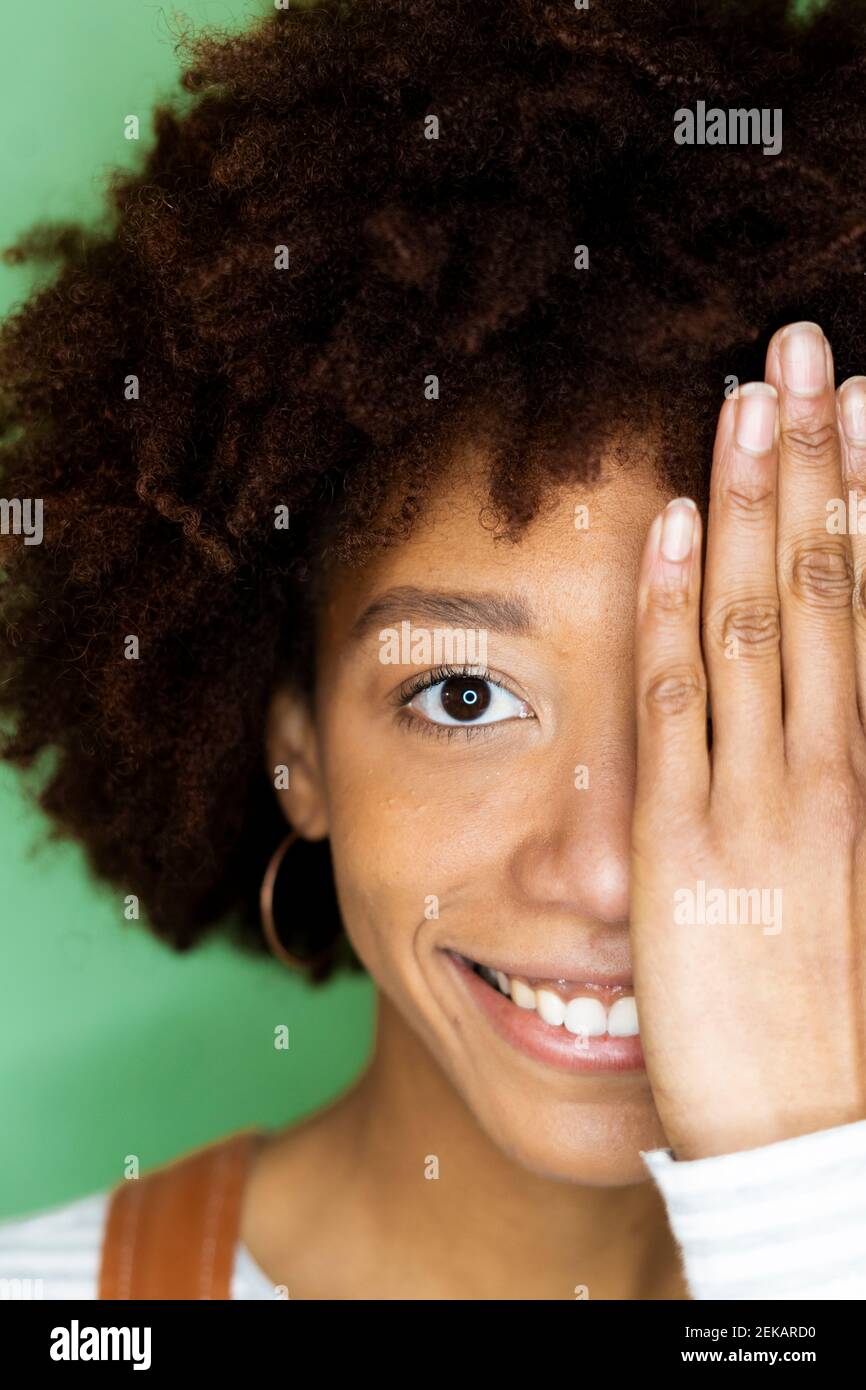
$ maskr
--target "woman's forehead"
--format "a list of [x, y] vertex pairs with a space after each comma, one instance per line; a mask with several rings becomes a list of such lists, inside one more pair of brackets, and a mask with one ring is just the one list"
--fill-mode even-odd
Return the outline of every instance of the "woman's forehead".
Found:
[[456, 624], [465, 596], [480, 598], [476, 612], [497, 614], [495, 601], [485, 607], [484, 598], [505, 602], [521, 601], [531, 627], [542, 628], [554, 602], [578, 603], [586, 620], [596, 608], [609, 609], [615, 595], [633, 590], [642, 544], [652, 519], [670, 496], [650, 460], [627, 469], [606, 466], [593, 482], [561, 482], [549, 490], [533, 518], [513, 540], [497, 533], [481, 460], [466, 461], [439, 480], [411, 533], [403, 541], [371, 555], [362, 567], [337, 567], [323, 615], [328, 631], [334, 638], [369, 628], [368, 618], [386, 627], [399, 620], [439, 619]]

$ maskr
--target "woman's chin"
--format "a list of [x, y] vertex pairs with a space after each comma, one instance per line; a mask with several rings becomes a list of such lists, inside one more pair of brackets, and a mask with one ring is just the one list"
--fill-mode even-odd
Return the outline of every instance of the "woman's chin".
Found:
[[493, 1136], [501, 1149], [515, 1162], [539, 1178], [588, 1186], [609, 1187], [630, 1186], [648, 1179], [649, 1175], [639, 1152], [664, 1146], [665, 1141], [653, 1130], [644, 1141], [628, 1142], [617, 1140], [606, 1143], [600, 1138], [597, 1143], [589, 1143], [590, 1136], [580, 1135], [573, 1145], [540, 1142], [538, 1136], [525, 1134]]
[[543, 1179], [600, 1187], [622, 1187], [645, 1181], [649, 1176], [640, 1152], [668, 1146], [649, 1090], [636, 1097], [565, 1102], [560, 1098], [546, 1102], [534, 1101], [522, 1107], [520, 1093], [499, 1091], [506, 1099], [505, 1106], [489, 1104], [489, 1096], [479, 1096], [477, 1082], [473, 1085], [458, 1084], [478, 1124], [500, 1151], [524, 1169]]

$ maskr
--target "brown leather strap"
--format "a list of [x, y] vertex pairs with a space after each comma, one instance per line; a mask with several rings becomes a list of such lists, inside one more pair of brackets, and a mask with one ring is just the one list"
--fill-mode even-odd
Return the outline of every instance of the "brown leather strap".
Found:
[[248, 1165], [257, 1143], [264, 1138], [264, 1132], [252, 1129], [238, 1132], [183, 1155], [135, 1180], [124, 1180], [111, 1191], [103, 1241], [99, 1285], [99, 1299], [190, 1300], [230, 1300], [230, 1286], [238, 1234], [241, 1202]]

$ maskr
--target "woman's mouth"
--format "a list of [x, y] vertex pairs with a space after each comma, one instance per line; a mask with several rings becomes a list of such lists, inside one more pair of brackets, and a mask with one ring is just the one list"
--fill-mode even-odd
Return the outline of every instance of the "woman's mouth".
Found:
[[453, 963], [465, 988], [501, 1037], [527, 1055], [557, 1067], [572, 1071], [643, 1070], [644, 1062], [639, 1035], [637, 1005], [630, 985], [542, 978], [529, 975], [510, 975], [494, 964], [476, 961], [453, 950], [444, 952]]

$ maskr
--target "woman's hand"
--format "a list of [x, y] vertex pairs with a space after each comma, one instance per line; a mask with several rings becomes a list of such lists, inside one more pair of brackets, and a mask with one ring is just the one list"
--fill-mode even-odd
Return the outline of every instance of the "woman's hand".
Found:
[[[866, 534], [837, 534], [840, 501], [849, 523], [848, 490], [866, 496], [866, 378], [854, 378], [835, 393], [831, 349], [817, 326], [797, 323], [774, 335], [767, 354], [766, 383], [744, 387], [722, 407], [714, 452], [702, 607], [699, 514], [686, 502], [674, 502], [652, 526], [642, 562], [637, 631], [638, 782], [633, 831], [631, 935], [642, 1044], [658, 1111], [674, 1155], [686, 1159], [750, 1148], [866, 1117], [866, 619]], [[712, 749], [707, 740], [707, 694], [712, 710]]]

